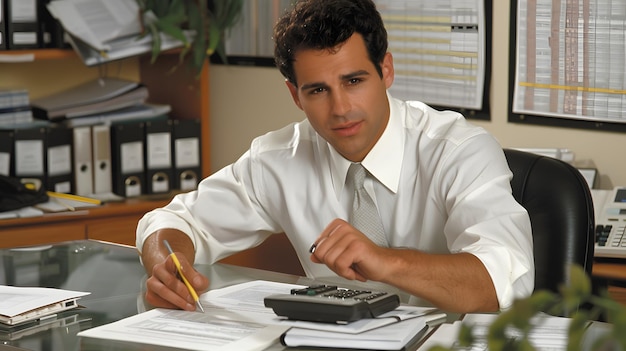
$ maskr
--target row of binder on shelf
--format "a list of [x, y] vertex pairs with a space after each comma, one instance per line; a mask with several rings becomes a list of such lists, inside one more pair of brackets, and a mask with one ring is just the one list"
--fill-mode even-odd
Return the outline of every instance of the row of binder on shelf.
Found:
[[53, 0], [34, 0], [30, 1], [18, 0], [0, 0], [0, 50], [26, 49], [45, 48], [66, 48], [70, 46], [68, 41], [65, 37], [63, 28], [59, 21], [54, 18], [48, 10], [46, 5]]
[[81, 126], [72, 128], [61, 124], [53, 124], [43, 127], [31, 127], [0, 130], [0, 173], [39, 184], [48, 190], [60, 193], [69, 193], [101, 199], [107, 201], [119, 197], [133, 197], [150, 194], [168, 193], [175, 190], [189, 191], [196, 188], [201, 178], [201, 131], [199, 119], [178, 119], [165, 118], [147, 121], [131, 121], [106, 125]]

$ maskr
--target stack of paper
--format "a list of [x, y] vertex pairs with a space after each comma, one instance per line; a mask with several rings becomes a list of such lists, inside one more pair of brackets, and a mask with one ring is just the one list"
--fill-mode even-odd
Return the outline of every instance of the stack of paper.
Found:
[[78, 307], [77, 299], [91, 293], [49, 288], [38, 288], [6, 286], [0, 285], [0, 323], [8, 325], [17, 325], [32, 321], [40, 320], [63, 311]]
[[374, 319], [365, 319], [345, 325], [295, 321], [278, 318], [272, 309], [264, 306], [263, 297], [273, 294], [285, 293], [295, 288], [304, 288], [302, 285], [286, 284], [259, 280], [235, 285], [210, 291], [201, 296], [200, 300], [206, 313], [159, 309], [155, 309], [106, 325], [79, 332], [79, 336], [174, 347], [191, 350], [262, 350], [280, 341], [289, 345], [328, 346], [334, 349], [353, 348], [357, 345], [367, 349], [386, 350], [400, 350], [422, 336], [431, 321], [442, 322], [446, 314], [434, 313], [432, 308], [405, 306]]
[[96, 80], [90, 81], [33, 101], [32, 104], [35, 117], [55, 121], [61, 120], [65, 118], [72, 118], [110, 111], [143, 103], [148, 98], [148, 89], [135, 82], [112, 78], [101, 78]]
[[170, 105], [159, 105], [146, 103], [149, 93], [146, 87], [136, 82], [113, 78], [99, 78], [33, 101], [32, 105], [35, 117], [52, 121], [61, 121], [70, 127], [104, 124], [128, 120], [143, 119], [148, 119], [167, 116], [171, 109]]
[[[141, 22], [137, 20], [140, 13], [140, 9], [136, 0], [57, 0], [49, 3], [47, 7], [51, 14], [61, 23], [69, 38], [70, 43], [86, 65], [89, 66], [146, 53], [152, 50], [153, 39], [149, 34], [142, 36]], [[167, 35], [161, 35], [160, 42], [161, 51], [183, 46], [183, 42]], [[190, 40], [193, 35], [193, 31], [186, 34]]]

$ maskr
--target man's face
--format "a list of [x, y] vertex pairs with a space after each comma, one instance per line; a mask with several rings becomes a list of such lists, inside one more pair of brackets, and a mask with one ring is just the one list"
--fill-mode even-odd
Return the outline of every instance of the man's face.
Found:
[[365, 157], [383, 133], [389, 118], [389, 107], [386, 90], [393, 82], [393, 66], [391, 54], [387, 53], [382, 63], [382, 79], [369, 59], [363, 39], [359, 34], [355, 34], [344, 43], [333, 50], [304, 50], [296, 53], [294, 67], [298, 88], [288, 82], [288, 87], [297, 106], [304, 111], [313, 128], [344, 157], [354, 162], [359, 162]]

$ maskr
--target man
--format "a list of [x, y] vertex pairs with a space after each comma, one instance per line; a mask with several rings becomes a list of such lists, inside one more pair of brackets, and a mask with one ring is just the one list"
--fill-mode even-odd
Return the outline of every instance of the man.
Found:
[[[526, 212], [511, 195], [509, 170], [501, 148], [494, 138], [482, 129], [469, 124], [457, 113], [436, 111], [419, 102], [402, 102], [386, 94], [394, 79], [393, 56], [387, 52], [387, 38], [381, 17], [370, 0], [307, 0], [298, 2], [294, 10], [282, 17], [275, 27], [276, 61], [295, 103], [306, 115], [308, 119], [255, 139], [250, 148], [239, 160], [202, 181], [196, 191], [178, 196], [164, 208], [149, 213], [140, 221], [137, 231], [137, 246], [148, 274], [146, 299], [153, 305], [194, 310], [195, 306], [184, 284], [176, 278], [176, 270], [162, 242], [167, 239], [181, 259], [187, 277], [198, 291], [208, 288], [208, 280], [193, 269], [192, 263], [212, 263], [233, 253], [255, 246], [273, 233], [285, 232], [293, 245], [308, 276], [320, 278], [337, 275], [345, 279], [386, 283], [451, 312], [494, 311], [509, 307], [515, 298], [528, 296], [533, 291], [534, 275], [530, 222]], [[377, 245], [363, 232], [351, 224], [351, 209], [356, 187], [346, 176], [352, 163], [361, 164], [367, 171], [366, 190], [375, 203], [382, 225], [382, 241]]]

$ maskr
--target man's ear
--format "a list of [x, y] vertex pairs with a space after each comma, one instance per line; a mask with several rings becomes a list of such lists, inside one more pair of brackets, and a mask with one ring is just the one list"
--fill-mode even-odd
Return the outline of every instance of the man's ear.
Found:
[[294, 84], [287, 80], [285, 80], [285, 82], [289, 90], [293, 100], [297, 107], [302, 110], [302, 107], [299, 98], [298, 94], [298, 90], [296, 86]]
[[393, 62], [392, 54], [388, 51], [385, 55], [381, 66], [383, 75], [383, 79], [385, 83], [387, 89], [390, 88], [393, 83], [395, 76], [395, 72]]

